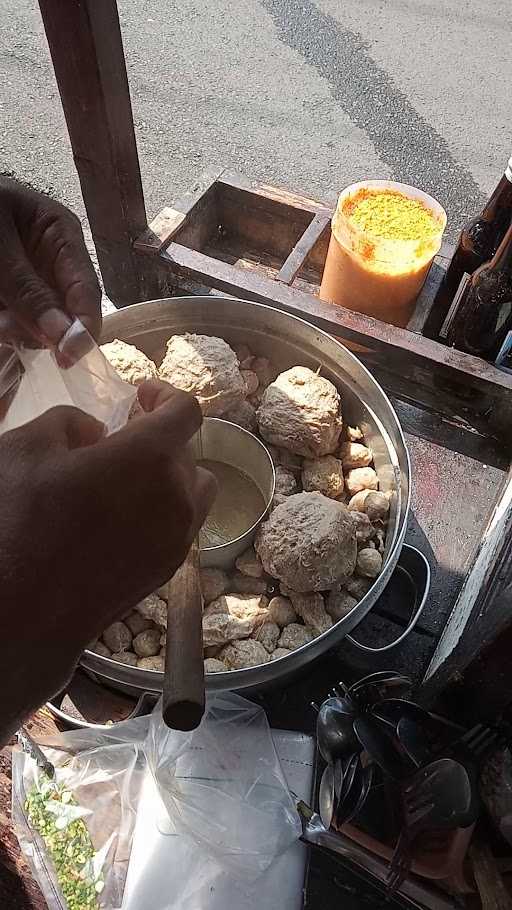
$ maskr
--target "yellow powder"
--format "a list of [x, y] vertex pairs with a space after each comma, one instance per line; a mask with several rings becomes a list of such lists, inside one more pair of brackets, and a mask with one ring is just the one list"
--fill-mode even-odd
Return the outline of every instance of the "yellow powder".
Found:
[[439, 231], [439, 224], [430, 209], [420, 200], [410, 198], [397, 191], [360, 189], [353, 197], [349, 198], [343, 208], [344, 215], [362, 231], [369, 235], [387, 240], [398, 240], [405, 241], [426, 240], [436, 235]]

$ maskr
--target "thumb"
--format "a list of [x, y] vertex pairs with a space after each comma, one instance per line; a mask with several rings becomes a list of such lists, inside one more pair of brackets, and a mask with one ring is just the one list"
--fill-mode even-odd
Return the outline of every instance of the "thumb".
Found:
[[43, 337], [53, 344], [58, 343], [71, 323], [70, 319], [62, 310], [57, 294], [37, 273], [28, 259], [13, 218], [3, 215], [0, 227], [0, 261], [2, 261], [2, 273], [0, 279], [0, 299], [4, 306], [27, 331], [40, 341]]
[[94, 445], [104, 436], [104, 425], [93, 417], [77, 408], [69, 406], [55, 406], [25, 425], [27, 431], [33, 438], [35, 446], [42, 446], [50, 448], [64, 448], [68, 450]]

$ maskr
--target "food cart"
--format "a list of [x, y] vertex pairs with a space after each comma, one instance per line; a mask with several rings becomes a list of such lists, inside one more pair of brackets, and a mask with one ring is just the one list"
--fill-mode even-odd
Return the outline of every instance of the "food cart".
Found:
[[[413, 478], [412, 512], [406, 539], [426, 555], [433, 573], [429, 599], [415, 628], [390, 655], [359, 652], [347, 641], [289, 691], [276, 690], [260, 696], [272, 725], [311, 732], [315, 724], [306, 707], [313, 698], [321, 701], [330, 685], [341, 677], [352, 678], [390, 665], [412, 677], [423, 705], [457, 706], [458, 718], [463, 723], [485, 722], [505, 712], [512, 700], [512, 687], [507, 679], [512, 545], [512, 488], [511, 459], [512, 375], [482, 360], [445, 346], [429, 336], [429, 325], [435, 323], [435, 296], [451, 253], [446, 245], [435, 258], [407, 326], [401, 328], [320, 300], [318, 292], [330, 237], [332, 209], [319, 201], [222, 170], [202, 176], [182, 199], [170, 201], [162, 187], [162, 209], [149, 224], [145, 208], [116, 0], [39, 0], [105, 290], [116, 306], [182, 295], [210, 296], [212, 309], [220, 296], [262, 303], [304, 319], [331, 334], [353, 349], [390, 396], [404, 431], [412, 463]], [[0, 788], [2, 857], [0, 891], [2, 906], [39, 909], [45, 905], [23, 863], [9, 825], [9, 749], [2, 754]], [[98, 724], [124, 717], [135, 707], [130, 697], [101, 688], [79, 675], [57, 708]], [[359, 638], [371, 649], [399, 636], [409, 624], [409, 603], [378, 603], [359, 628]], [[310, 906], [328, 906], [317, 866], [310, 876]], [[55, 729], [56, 717], [43, 708], [31, 722], [35, 735]], [[326, 866], [323, 873], [332, 877], [332, 867]]]

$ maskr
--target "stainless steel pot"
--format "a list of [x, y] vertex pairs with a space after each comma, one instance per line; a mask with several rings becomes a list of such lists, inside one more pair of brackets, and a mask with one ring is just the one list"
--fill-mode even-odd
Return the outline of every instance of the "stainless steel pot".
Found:
[[[305, 321], [270, 307], [231, 298], [198, 297], [157, 300], [125, 308], [105, 318], [102, 340], [106, 342], [118, 338], [134, 344], [158, 362], [163, 358], [166, 340], [173, 334], [187, 332], [220, 336], [235, 346], [245, 342], [255, 354], [270, 357], [282, 371], [300, 364], [320, 371], [335, 384], [341, 393], [343, 418], [349, 425], [360, 425], [374, 453], [374, 461], [381, 489], [394, 491], [390, 513], [382, 572], [366, 595], [349, 614], [322, 635], [284, 658], [248, 669], [208, 675], [205, 681], [209, 691], [257, 689], [296, 672], [332, 648], [357, 626], [373, 606], [385, 587], [398, 560], [406, 529], [410, 496], [410, 463], [402, 431], [395, 412], [383, 390], [357, 358], [335, 339]], [[85, 650], [81, 663], [94, 677], [133, 693], [162, 691], [163, 674], [124, 665]]]

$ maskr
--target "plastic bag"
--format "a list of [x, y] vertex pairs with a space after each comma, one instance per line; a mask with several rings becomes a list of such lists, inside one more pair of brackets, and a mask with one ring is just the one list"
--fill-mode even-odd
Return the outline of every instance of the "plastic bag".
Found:
[[160, 795], [178, 832], [188, 835], [222, 865], [234, 870], [242, 878], [256, 878], [301, 835], [300, 822], [277, 756], [264, 710], [230, 691], [208, 698], [205, 715], [199, 728], [189, 733], [172, 732], [162, 723], [160, 703], [154, 709], [145, 746], [148, 763], [157, 783]]
[[[90, 730], [72, 732], [56, 738], [53, 746], [44, 745], [45, 755], [56, 768], [55, 783], [40, 771], [34, 760], [21, 751], [13, 750], [12, 813], [14, 829], [24, 854], [51, 910], [116, 910], [121, 906], [130, 855], [138, 801], [146, 767], [142, 743], [148, 727], [147, 717], [117, 725], [112, 735]], [[55, 862], [59, 863], [62, 879], [60, 884]], [[46, 827], [43, 833], [39, 833], [42, 819]]]
[[75, 320], [63, 338], [55, 352], [48, 349], [34, 349], [22, 345], [15, 348], [2, 346], [0, 360], [0, 434], [20, 426], [58, 405], [75, 406], [104, 423], [107, 435], [121, 428], [126, 422], [137, 393], [135, 388], [119, 377], [91, 336], [79, 320]]
[[[146, 774], [140, 798], [122, 910], [249, 910], [271, 909], [288, 910], [301, 910], [308, 848], [298, 840], [255, 880], [238, 875], [198, 847], [191, 837], [177, 832], [161, 799], [154, 777], [148, 769]], [[314, 738], [289, 731], [272, 730], [271, 735], [288, 785], [297, 797], [311, 805], [316, 744]]]

